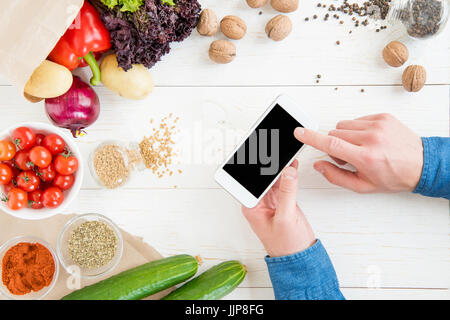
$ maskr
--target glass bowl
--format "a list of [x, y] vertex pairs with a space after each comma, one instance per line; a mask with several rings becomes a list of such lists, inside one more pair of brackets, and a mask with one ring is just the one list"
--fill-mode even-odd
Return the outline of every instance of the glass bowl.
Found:
[[[56, 250], [61, 264], [68, 273], [74, 276], [80, 276], [80, 278], [92, 279], [100, 277], [105, 275], [112, 271], [116, 267], [120, 261], [123, 253], [123, 239], [120, 231], [116, 224], [106, 217], [99, 214], [84, 214], [75, 217], [68, 221], [62, 230], [59, 236]], [[80, 267], [72, 260], [68, 246], [69, 239], [73, 231], [83, 223], [89, 221], [96, 221], [104, 223], [113, 231], [117, 239], [117, 245], [115, 255], [109, 263], [99, 268], [84, 268]]]
[[[127, 185], [132, 178], [136, 171], [141, 171], [145, 169], [145, 165], [139, 150], [139, 144], [135, 142], [129, 142], [114, 140], [110, 140], [101, 143], [93, 150], [89, 156], [88, 161], [88, 165], [91, 175], [95, 181], [100, 187], [108, 189], [118, 189], [122, 188]], [[120, 177], [116, 182], [116, 186], [112, 187], [106, 186], [101, 180], [97, 174], [94, 163], [96, 151], [108, 145], [113, 145], [117, 147], [120, 154], [123, 160], [125, 166], [128, 170], [128, 175], [124, 175], [121, 179]]]
[[[52, 255], [55, 265], [55, 270], [52, 281], [49, 286], [45, 287], [39, 291], [35, 292], [33, 291], [28, 294], [24, 295], [15, 295], [9, 292], [9, 291], [3, 283], [3, 281], [0, 281], [0, 292], [7, 298], [11, 300], [38, 300], [42, 299], [52, 290], [55, 285], [59, 275], [59, 267], [58, 258], [54, 251], [48, 243], [41, 239], [34, 237], [26, 236], [12, 238], [0, 247], [0, 262], [2, 262], [4, 256], [9, 249], [14, 246], [18, 244], [23, 242], [32, 243], [38, 243], [42, 245], [48, 249]], [[0, 272], [2, 275], [2, 264], [0, 264]]]

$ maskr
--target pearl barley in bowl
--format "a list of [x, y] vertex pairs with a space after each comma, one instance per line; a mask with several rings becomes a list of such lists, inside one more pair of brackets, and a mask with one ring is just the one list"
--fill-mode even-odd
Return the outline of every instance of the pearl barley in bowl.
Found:
[[0, 198], [0, 210], [18, 218], [30, 220], [35, 220], [47, 218], [64, 211], [76, 197], [81, 187], [84, 169], [80, 151], [73, 139], [60, 129], [48, 124], [35, 122], [31, 123], [23, 123], [12, 126], [0, 133]]

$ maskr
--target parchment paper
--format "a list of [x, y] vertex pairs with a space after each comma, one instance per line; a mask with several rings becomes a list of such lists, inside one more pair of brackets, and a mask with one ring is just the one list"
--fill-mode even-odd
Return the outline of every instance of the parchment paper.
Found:
[[5, 76], [15, 85], [22, 95], [25, 86], [33, 72], [47, 57], [58, 41], [75, 19], [85, 0], [4, 0], [2, 4], [0, 12], [0, 73]]
[[[59, 234], [66, 222], [76, 215], [58, 215], [47, 219], [35, 221], [23, 220], [12, 217], [1, 211], [0, 212], [0, 245], [13, 238], [19, 236], [33, 236], [43, 239], [51, 245], [53, 250], [56, 250], [57, 239]], [[115, 269], [105, 277], [93, 280], [82, 280], [81, 287], [100, 281], [113, 275], [148, 262], [162, 258], [162, 256], [153, 248], [142, 241], [142, 239], [135, 237], [121, 230], [124, 242], [124, 249], [121, 261]], [[60, 272], [55, 286], [45, 299], [59, 299], [71, 292], [71, 290], [67, 288], [66, 283], [69, 276], [60, 263]], [[150, 299], [159, 299], [169, 293], [169, 289], [148, 298]], [[0, 301], [6, 298], [0, 294]]]

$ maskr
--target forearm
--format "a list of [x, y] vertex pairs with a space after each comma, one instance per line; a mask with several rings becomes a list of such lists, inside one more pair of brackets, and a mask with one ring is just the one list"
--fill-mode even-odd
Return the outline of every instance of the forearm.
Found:
[[287, 256], [273, 258], [269, 257], [265, 258], [273, 286], [276, 299], [283, 300], [341, 300], [345, 299], [340, 290], [338, 280], [332, 263], [327, 253], [319, 239], [313, 246], [305, 250], [295, 254]]
[[414, 191], [416, 193], [431, 197], [440, 197], [450, 199], [450, 138], [434, 137], [430, 137], [428, 138], [422, 138], [424, 151], [424, 163], [421, 178], [418, 185]]

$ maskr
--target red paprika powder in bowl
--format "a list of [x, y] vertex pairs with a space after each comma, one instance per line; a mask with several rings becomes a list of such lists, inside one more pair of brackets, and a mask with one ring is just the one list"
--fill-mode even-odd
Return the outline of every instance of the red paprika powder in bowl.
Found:
[[40, 239], [32, 237], [18, 237], [10, 240], [0, 247], [0, 271], [1, 275], [0, 292], [7, 298], [16, 300], [35, 300], [44, 298], [51, 290], [55, 285], [59, 272], [59, 267], [57, 257], [49, 245], [44, 241]]

